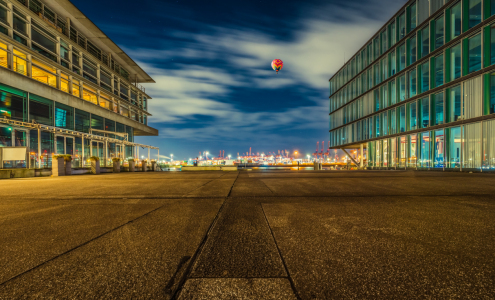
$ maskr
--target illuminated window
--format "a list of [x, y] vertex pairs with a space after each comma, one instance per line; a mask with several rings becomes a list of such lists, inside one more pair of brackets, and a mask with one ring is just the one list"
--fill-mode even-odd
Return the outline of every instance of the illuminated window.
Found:
[[111, 110], [112, 109], [111, 106], [112, 102], [110, 97], [108, 95], [101, 93], [100, 96], [100, 103], [99, 103], [101, 107]]
[[66, 75], [62, 73], [61, 74], [61, 85], [60, 89], [65, 92], [68, 93], [69, 93], [69, 77]]
[[126, 117], [129, 117], [129, 111], [127, 107], [123, 106], [121, 106], [121, 114]]
[[7, 50], [7, 45], [1, 42], [0, 43], [0, 66], [7, 68], [8, 68], [8, 54], [6, 50]]
[[96, 90], [93, 89], [86, 85], [84, 85], [83, 94], [83, 99], [97, 105], [98, 104]]
[[[40, 67], [33, 65], [32, 68], [32, 78], [41, 82], [49, 85], [56, 88], [57, 86], [57, 76], [54, 74], [56, 71], [55, 69], [33, 59], [33, 63], [34, 63], [38, 64], [44, 68], [45, 69], [41, 69]], [[53, 70], [54, 73], [52, 73]]]
[[14, 53], [13, 64], [14, 62], [14, 71], [19, 73], [23, 75], [27, 75], [27, 65], [26, 56], [25, 54], [14, 49], [13, 51]]
[[72, 82], [72, 94], [77, 97], [80, 97], [80, 82], [77, 80], [73, 79]]

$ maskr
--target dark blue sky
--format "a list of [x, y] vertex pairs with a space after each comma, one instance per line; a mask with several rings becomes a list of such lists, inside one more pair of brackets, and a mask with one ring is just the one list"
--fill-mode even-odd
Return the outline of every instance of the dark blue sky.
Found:
[[[150, 125], [160, 130], [160, 137], [136, 138], [138, 142], [160, 147], [160, 154], [168, 155], [172, 153], [179, 159], [196, 157], [200, 150], [217, 155], [220, 149], [233, 156], [249, 151], [266, 153], [284, 149], [291, 151], [299, 150], [302, 155], [314, 153], [316, 141], [328, 143], [328, 79], [343, 65], [344, 57], [350, 57], [404, 4], [405, 0], [291, 1], [180, 1], [71, 0], [71, 1], [152, 76], [157, 83], [144, 85], [152, 98], [150, 105]], [[269, 65], [275, 57], [284, 60], [284, 67], [277, 76]]]

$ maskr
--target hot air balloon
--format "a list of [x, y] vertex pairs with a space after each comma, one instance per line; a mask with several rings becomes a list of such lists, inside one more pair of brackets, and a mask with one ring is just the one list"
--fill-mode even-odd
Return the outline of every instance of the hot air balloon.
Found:
[[279, 70], [280, 71], [283, 67], [283, 61], [279, 59], [274, 59], [271, 64], [272, 68], [276, 71], [277, 75]]

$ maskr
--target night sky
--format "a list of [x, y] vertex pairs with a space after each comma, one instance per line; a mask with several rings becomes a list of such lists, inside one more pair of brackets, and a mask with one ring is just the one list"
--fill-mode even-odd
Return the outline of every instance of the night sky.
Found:
[[[317, 141], [328, 143], [329, 97], [328, 80], [343, 64], [352, 55], [407, 1], [399, 0], [295, 1], [291, 0], [263, 1], [181, 1], [71, 0], [74, 4], [146, 71], [157, 83], [144, 85], [151, 98], [148, 110], [154, 115], [149, 120], [149, 125], [160, 130], [159, 137], [138, 137], [135, 141], [160, 147], [160, 154], [174, 154], [174, 158], [185, 159], [198, 156], [201, 150], [217, 155], [220, 149], [233, 156], [249, 151], [266, 153], [284, 149], [291, 151], [297, 150], [304, 156], [315, 151]], [[269, 64], [275, 57], [284, 60], [284, 67], [277, 76]]]

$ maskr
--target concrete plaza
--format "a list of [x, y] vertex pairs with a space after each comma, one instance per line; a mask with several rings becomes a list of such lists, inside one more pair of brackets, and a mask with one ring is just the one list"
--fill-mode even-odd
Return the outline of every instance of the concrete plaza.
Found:
[[310, 171], [221, 172], [153, 172], [0, 180], [0, 299], [241, 299], [495, 299], [495, 174], [397, 171], [358, 171], [354, 172]]

